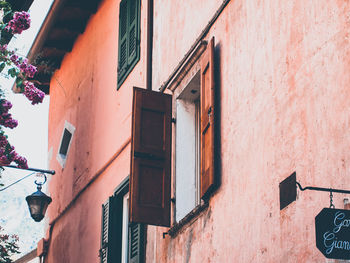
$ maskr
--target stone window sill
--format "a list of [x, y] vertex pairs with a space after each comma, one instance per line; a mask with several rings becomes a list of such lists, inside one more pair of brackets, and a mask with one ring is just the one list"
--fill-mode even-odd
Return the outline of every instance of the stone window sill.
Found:
[[173, 238], [177, 236], [178, 232], [179, 234], [184, 227], [184, 226], [197, 219], [199, 215], [209, 207], [209, 205], [208, 201], [202, 201], [201, 204], [198, 205], [189, 213], [181, 220], [177, 223], [174, 224], [168, 231], [169, 232], [162, 234], [169, 234], [169, 236]]

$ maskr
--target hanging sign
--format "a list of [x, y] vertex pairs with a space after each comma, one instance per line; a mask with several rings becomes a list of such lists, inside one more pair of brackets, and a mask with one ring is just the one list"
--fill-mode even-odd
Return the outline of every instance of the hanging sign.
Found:
[[316, 243], [317, 248], [323, 253], [325, 257], [332, 259], [350, 259], [350, 210], [337, 209], [329, 208], [325, 208], [315, 217]]

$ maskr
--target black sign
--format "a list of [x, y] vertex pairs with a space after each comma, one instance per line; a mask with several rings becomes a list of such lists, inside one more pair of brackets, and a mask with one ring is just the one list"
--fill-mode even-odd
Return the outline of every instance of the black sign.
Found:
[[316, 237], [316, 245], [319, 250], [323, 253], [325, 257], [333, 259], [350, 259], [350, 210], [334, 209], [329, 208], [325, 208], [315, 217]]

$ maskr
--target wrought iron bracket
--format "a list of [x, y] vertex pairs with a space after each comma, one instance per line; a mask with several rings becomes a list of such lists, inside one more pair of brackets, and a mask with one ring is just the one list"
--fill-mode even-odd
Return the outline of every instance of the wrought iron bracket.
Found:
[[47, 170], [35, 168], [20, 168], [16, 166], [12, 165], [5, 165], [7, 166], [3, 166], [1, 167], [13, 168], [18, 169], [31, 171], [43, 173], [47, 173], [53, 175], [55, 174], [55, 170]]
[[298, 186], [301, 191], [310, 190], [318, 191], [331, 192], [329, 193], [334, 192], [348, 194], [350, 194], [350, 190], [337, 189], [329, 188], [324, 188], [318, 187], [308, 186], [304, 188], [302, 187], [300, 183], [296, 181], [296, 185]]
[[6, 165], [8, 166], [0, 166], [2, 167], [19, 169], [24, 170], [33, 171], [33, 172], [12, 183], [9, 185], [1, 189], [0, 188], [0, 192], [5, 190], [21, 181], [30, 176], [34, 174], [35, 174], [35, 172], [41, 173], [44, 177], [44, 181], [42, 182], [38, 182], [36, 179], [34, 183], [37, 185], [37, 189], [40, 190], [42, 189], [42, 185], [46, 183], [47, 179], [46, 173], [49, 174], [54, 175], [56, 171], [52, 170], [48, 170], [33, 168], [20, 168], [16, 166], [10, 165]]
[[350, 190], [337, 189], [331, 188], [326, 188], [310, 186], [307, 186], [303, 188], [300, 183], [296, 181], [296, 172], [294, 172], [288, 177], [279, 184], [280, 194], [280, 210], [281, 210], [286, 207], [291, 203], [295, 201], [296, 201], [297, 192], [297, 188], [298, 188], [302, 191], [309, 190], [318, 191], [329, 192], [330, 194], [330, 207], [334, 207], [332, 197], [333, 197], [333, 193], [337, 193], [350, 194]]

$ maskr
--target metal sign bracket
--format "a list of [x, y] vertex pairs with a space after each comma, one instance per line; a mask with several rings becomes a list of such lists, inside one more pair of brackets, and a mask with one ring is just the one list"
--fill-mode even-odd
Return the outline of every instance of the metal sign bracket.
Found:
[[286, 207], [291, 203], [295, 201], [296, 201], [297, 191], [297, 186], [302, 191], [308, 190], [319, 191], [329, 192], [330, 194], [330, 208], [334, 208], [333, 202], [332, 197], [333, 199], [333, 193], [337, 193], [350, 194], [350, 190], [337, 189], [331, 188], [327, 188], [308, 186], [304, 188], [302, 187], [300, 183], [296, 181], [296, 172], [294, 172], [279, 184], [280, 196], [280, 210], [281, 210]]

